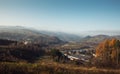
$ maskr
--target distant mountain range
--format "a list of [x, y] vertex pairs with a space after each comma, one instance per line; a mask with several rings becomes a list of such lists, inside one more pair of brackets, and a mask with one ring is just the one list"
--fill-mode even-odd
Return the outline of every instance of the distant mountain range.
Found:
[[0, 27], [0, 39], [17, 40], [15, 41], [23, 41], [27, 40], [32, 42], [47, 43], [56, 43], [54, 44], [59, 43], [64, 42], [58, 38], [54, 36], [50, 36], [45, 34], [43, 34], [39, 32], [28, 29], [23, 27], [17, 26], [3, 27], [4, 26]]
[[72, 34], [61, 32], [52, 32], [44, 31], [40, 31], [40, 33], [46, 34], [46, 35], [58, 37], [60, 40], [70, 42], [74, 42], [75, 40], [75, 42], [79, 41], [84, 37], [80, 36], [77, 35], [73, 34]]
[[[102, 34], [99, 32], [98, 31], [94, 32], [90, 32], [90, 34], [87, 34], [90, 36], [85, 36], [85, 37], [78, 35], [66, 33], [60, 32], [53, 32], [47, 31], [37, 30], [29, 28], [27, 28], [19, 26], [0, 26], [0, 39], [7, 39], [20, 41], [21, 40], [30, 40], [34, 42], [49, 43], [53, 43], [68, 42], [94, 42], [98, 43], [106, 39], [111, 38], [116, 38], [120, 40], [120, 36], [119, 31], [117, 32], [118, 31], [114, 32], [116, 31], [111, 32], [113, 31], [107, 32], [103, 32], [107, 34]], [[100, 35], [94, 35], [96, 36], [92, 35], [95, 34], [93, 33], [98, 34], [100, 33]], [[107, 33], [111, 34], [115, 34], [114, 35], [110, 35], [110, 37]], [[91, 34], [92, 33], [94, 34]]]
[[95, 36], [87, 36], [80, 41], [82, 42], [86, 42], [93, 43], [94, 42], [95, 43], [99, 43], [104, 40], [107, 39], [115, 38], [119, 40], [120, 40], [120, 35], [111, 36], [107, 35], [97, 35]]
[[104, 30], [102, 31], [90, 31], [82, 32], [81, 35], [87, 36], [88, 35], [92, 36], [101, 35], [106, 35], [113, 36], [120, 35], [120, 30], [112, 30], [114, 31], [110, 30]]
[[49, 40], [58, 39], [65, 42], [76, 41], [78, 41], [82, 39], [82, 37], [72, 34], [65, 33], [59, 32], [53, 32], [45, 31], [37, 30], [29, 28], [25, 28], [20, 26], [0, 26], [0, 38], [5, 39], [11, 39], [15, 40], [13, 39], [18, 40], [24, 40], [29, 39], [38, 41], [36, 40], [39, 39], [40, 39], [44, 41], [45, 40]]

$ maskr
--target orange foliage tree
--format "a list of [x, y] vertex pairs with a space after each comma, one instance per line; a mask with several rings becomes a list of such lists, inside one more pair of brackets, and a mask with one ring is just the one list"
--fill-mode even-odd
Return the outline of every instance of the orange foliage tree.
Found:
[[104, 41], [99, 44], [96, 49], [96, 58], [99, 59], [99, 62], [104, 63], [106, 65], [115, 64], [119, 64], [120, 56], [120, 41], [116, 39], [108, 39]]

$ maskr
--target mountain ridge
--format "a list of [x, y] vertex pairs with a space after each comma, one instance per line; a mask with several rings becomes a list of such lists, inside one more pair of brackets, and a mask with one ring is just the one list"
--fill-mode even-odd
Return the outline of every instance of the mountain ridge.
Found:
[[[31, 32], [36, 34], [45, 36], [46, 37], [50, 36], [51, 37], [56, 37], [63, 41], [68, 42], [74, 41], [78, 41], [82, 39], [82, 37], [74, 34], [72, 34], [61, 32], [53, 32], [49, 31], [37, 30], [33, 28], [32, 30], [32, 28], [28, 28], [20, 26], [9, 26], [11, 27], [7, 26], [3, 26], [1, 27], [0, 25], [0, 33], [3, 32], [8, 32], [17, 33], [21, 33], [21, 32], [25, 34], [26, 34], [26, 32], [27, 30], [27, 33], [31, 33]], [[4, 31], [4, 29], [5, 29], [5, 30]]]

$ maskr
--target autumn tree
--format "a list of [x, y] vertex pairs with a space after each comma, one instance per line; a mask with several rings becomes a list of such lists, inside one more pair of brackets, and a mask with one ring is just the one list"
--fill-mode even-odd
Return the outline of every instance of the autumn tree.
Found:
[[120, 59], [119, 55], [120, 57], [120, 41], [116, 39], [108, 39], [100, 43], [96, 49], [96, 58], [99, 59], [99, 63], [102, 63], [103, 66], [109, 66], [113, 64], [115, 65], [116, 63], [118, 66]]

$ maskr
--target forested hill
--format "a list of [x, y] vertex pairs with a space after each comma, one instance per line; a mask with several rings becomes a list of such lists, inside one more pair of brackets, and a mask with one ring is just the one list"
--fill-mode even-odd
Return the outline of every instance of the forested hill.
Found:
[[[78, 36], [78, 35], [61, 32], [57, 32], [47, 31], [40, 30], [42, 29], [37, 29], [37, 30], [32, 28], [28, 28], [19, 26], [0, 26], [0, 38], [10, 38], [11, 39], [16, 38], [18, 40], [24, 39], [28, 38], [33, 37], [33, 40], [36, 36], [36, 38], [40, 37], [40, 36], [44, 38], [49, 37], [56, 37], [65, 42], [75, 41], [75, 42], [80, 40], [84, 37], [80, 36]], [[9, 35], [10, 34], [12, 35]]]
[[50, 36], [45, 34], [39, 33], [39, 32], [24, 28], [25, 27], [21, 27], [17, 26], [18, 27], [14, 26], [8, 27], [10, 26], [6, 27], [0, 27], [0, 39], [5, 39], [19, 41], [26, 41], [27, 40], [28, 41], [40, 43], [45, 44], [58, 44], [64, 42], [58, 38], [54, 36]]

